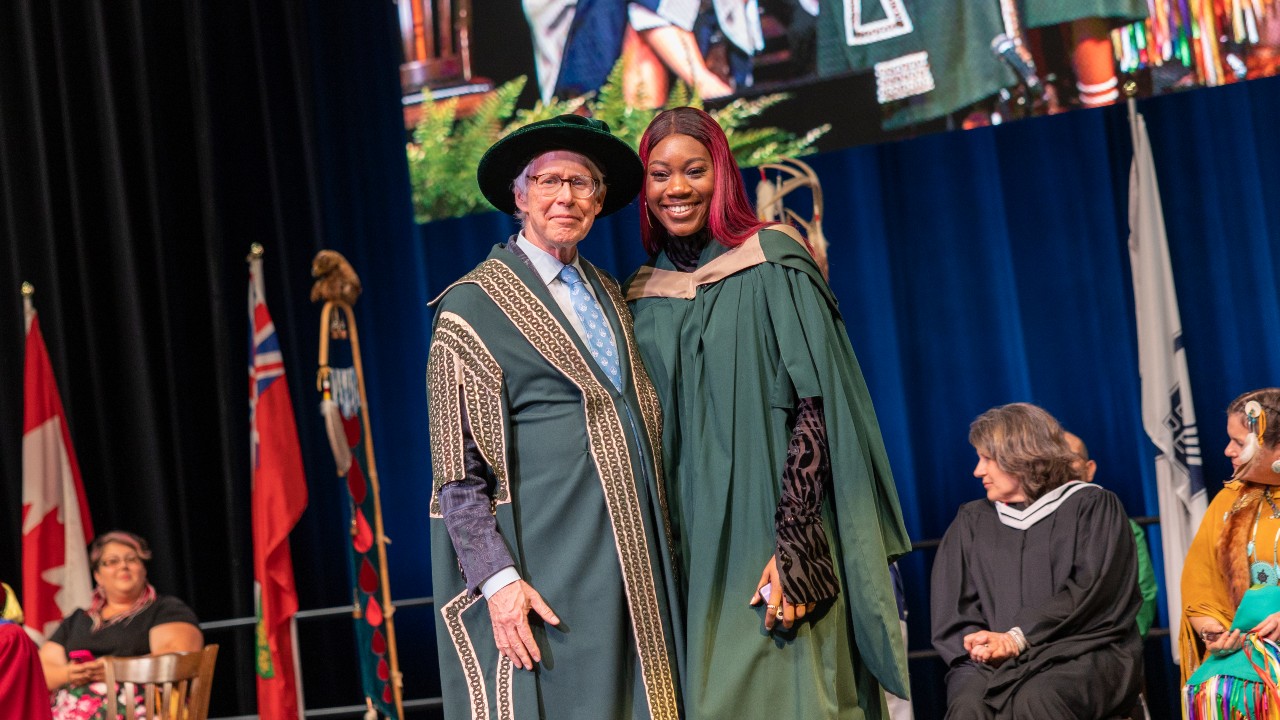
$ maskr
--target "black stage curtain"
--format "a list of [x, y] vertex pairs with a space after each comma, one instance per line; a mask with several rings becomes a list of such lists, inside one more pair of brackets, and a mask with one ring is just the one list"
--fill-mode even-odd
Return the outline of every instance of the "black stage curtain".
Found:
[[[0, 422], [1, 518], [0, 577], [17, 587], [21, 571], [22, 281], [30, 280], [81, 465], [95, 530], [129, 529], [148, 537], [155, 551], [149, 577], [158, 590], [185, 598], [204, 620], [252, 615], [246, 358], [248, 337], [245, 256], [252, 241], [264, 244], [266, 295], [285, 350], [290, 390], [298, 408], [312, 408], [318, 309], [306, 303], [310, 256], [336, 239], [413, 234], [399, 107], [395, 7], [348, 0], [172, 0], [11, 0], [0, 4]], [[342, 495], [313, 489], [307, 514], [293, 536], [295, 568], [303, 608], [350, 603], [342, 534]], [[218, 631], [206, 638], [222, 645], [213, 715], [253, 713], [255, 706], [250, 633]], [[307, 703], [314, 708], [360, 701], [354, 662], [306, 662]], [[297, 417], [309, 479], [334, 477], [315, 412]], [[352, 658], [350, 627], [339, 619], [303, 639], [308, 657]]]

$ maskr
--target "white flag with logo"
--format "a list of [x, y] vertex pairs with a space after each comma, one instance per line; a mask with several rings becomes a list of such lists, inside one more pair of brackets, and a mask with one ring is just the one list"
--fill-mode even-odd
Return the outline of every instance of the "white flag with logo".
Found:
[[[1169, 625], [1176, 628], [1183, 614], [1180, 587], [1183, 561], [1207, 507], [1198, 434], [1181, 331], [1181, 326], [1153, 157], [1143, 116], [1136, 113], [1132, 99], [1129, 112], [1134, 151], [1130, 175], [1129, 212], [1130, 229], [1129, 248], [1135, 299], [1144, 430], [1161, 452], [1155, 460]], [[1178, 642], [1170, 643], [1175, 662], [1178, 658]]]

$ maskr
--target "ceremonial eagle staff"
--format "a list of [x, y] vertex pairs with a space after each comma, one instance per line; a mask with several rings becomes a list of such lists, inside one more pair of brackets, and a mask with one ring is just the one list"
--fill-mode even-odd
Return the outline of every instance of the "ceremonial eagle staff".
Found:
[[353, 615], [368, 719], [373, 720], [378, 712], [396, 720], [403, 717], [402, 689], [393, 619], [394, 612], [387, 573], [386, 546], [378, 480], [357, 327], [353, 307], [362, 290], [358, 276], [345, 258], [334, 250], [321, 250], [314, 258], [311, 271], [315, 281], [310, 295], [312, 302], [322, 302], [317, 385], [322, 398], [320, 407], [339, 477], [346, 477], [351, 511], [349, 555], [353, 579]]

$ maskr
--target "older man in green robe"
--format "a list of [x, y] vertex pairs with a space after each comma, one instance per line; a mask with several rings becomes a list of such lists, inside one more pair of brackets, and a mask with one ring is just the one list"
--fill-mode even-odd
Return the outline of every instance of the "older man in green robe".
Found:
[[616, 281], [576, 253], [596, 218], [627, 206], [640, 187], [642, 171], [637, 155], [600, 121], [567, 115], [521, 127], [491, 147], [478, 167], [478, 181], [489, 202], [521, 219], [522, 229], [438, 298], [427, 372], [434, 482], [431, 499], [433, 584], [440, 615], [437, 632], [445, 718], [554, 718], [558, 720], [676, 720], [680, 717], [673, 571], [658, 444], [661, 432], [657, 397], [636, 351], [631, 322]]

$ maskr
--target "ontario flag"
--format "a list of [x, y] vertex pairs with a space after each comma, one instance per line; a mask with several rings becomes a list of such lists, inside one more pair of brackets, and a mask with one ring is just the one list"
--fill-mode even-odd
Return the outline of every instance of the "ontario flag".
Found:
[[31, 301], [29, 286], [24, 286], [24, 305], [26, 332], [24, 370], [23, 479], [22, 533], [23, 537], [23, 601], [26, 625], [48, 636], [65, 617], [80, 607], [88, 607], [91, 599], [91, 575], [86, 548], [93, 535], [87, 503], [62, 404], [38, 318]]
[[307, 504], [307, 490], [296, 427], [278, 338], [264, 298], [260, 251], [255, 251], [249, 258], [249, 391], [252, 474], [252, 523], [254, 558], [256, 629], [256, 667], [259, 716], [264, 720], [294, 720], [301, 717], [303, 707], [292, 623], [298, 606], [288, 537]]

